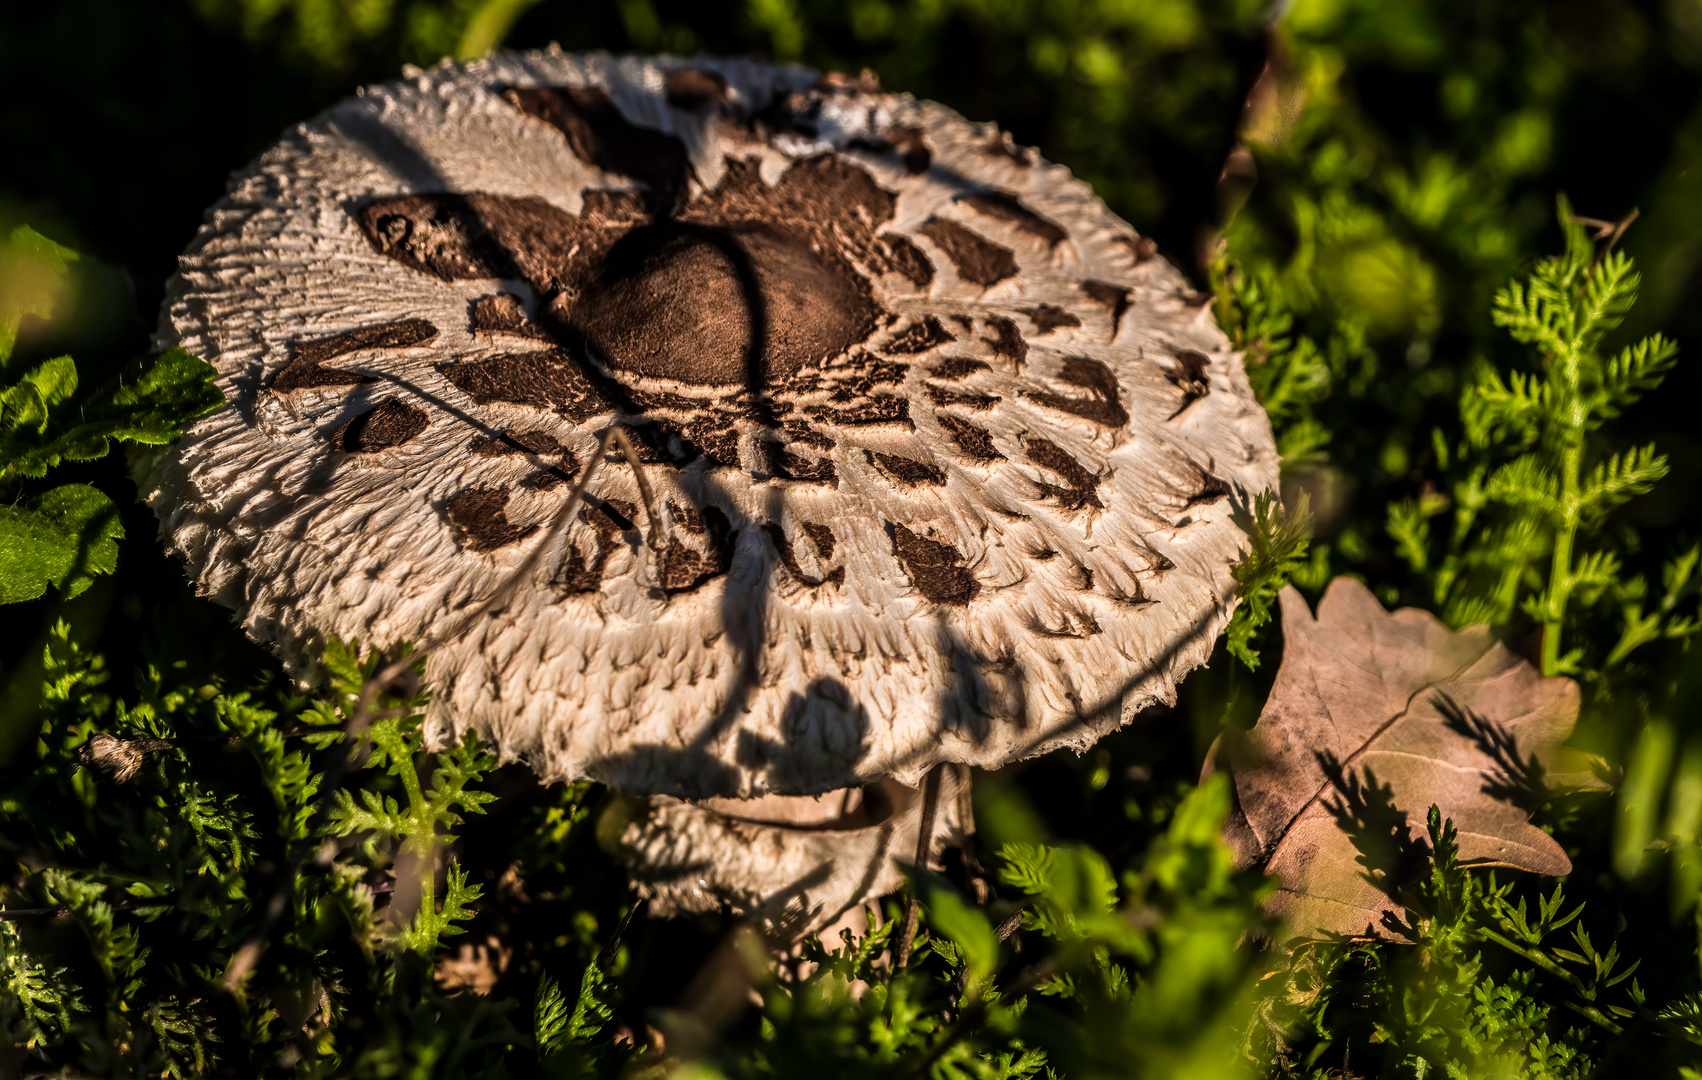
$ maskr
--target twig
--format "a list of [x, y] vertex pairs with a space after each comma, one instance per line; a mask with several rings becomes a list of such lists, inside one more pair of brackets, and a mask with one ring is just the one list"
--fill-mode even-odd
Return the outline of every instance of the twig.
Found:
[[595, 966], [604, 971], [608, 971], [614, 960], [621, 940], [637, 912], [646, 904], [646, 897], [637, 897], [619, 922], [594, 960]]
[[[72, 774], [87, 769], [103, 781], [118, 784], [128, 783], [139, 770], [146, 756], [165, 750], [182, 750], [196, 744], [240, 745], [245, 739], [241, 733], [188, 735], [178, 735], [167, 738], [126, 738], [106, 732], [96, 732], [79, 747], [71, 766]], [[280, 738], [288, 740], [335, 733], [344, 729], [331, 725], [319, 727], [301, 727], [277, 732]], [[400, 710], [387, 710], [374, 715], [374, 719], [383, 719], [396, 714]]]
[[[12, 921], [28, 918], [43, 917], [56, 918], [71, 915], [74, 909], [70, 907], [43, 907], [41, 908], [24, 908], [0, 909], [0, 921]], [[114, 911], [124, 911], [142, 907], [160, 906], [169, 902], [170, 897], [155, 897], [121, 900], [108, 904], [109, 908]]]
[[1615, 222], [1573, 214], [1571, 221], [1595, 230], [1594, 240], [1607, 242], [1597, 250], [1591, 265], [1592, 270], [1608, 254], [1612, 251], [1629, 227], [1640, 215], [1640, 208], [1635, 208]]
[[[1025, 901], [995, 929], [996, 940], [1001, 944], [1011, 939], [1020, 927], [1022, 914], [1029, 904]], [[961, 998], [967, 986], [969, 968], [967, 964], [959, 968], [953, 982], [953, 1002]], [[1020, 940], [1013, 951], [1021, 953]]]
[[968, 765], [955, 764], [947, 767], [953, 768], [957, 786], [955, 796], [957, 817], [961, 835], [960, 858], [964, 874], [978, 906], [985, 907], [992, 897], [993, 891], [976, 852], [972, 790], [972, 774]]
[[646, 545], [653, 555], [661, 551], [661, 527], [654, 495], [641, 461], [629, 438], [620, 426], [616, 425], [609, 430], [634, 474], [641, 500], [644, 505], [647, 521]]
[[[932, 836], [938, 800], [941, 768], [936, 766], [925, 779], [923, 789], [923, 803], [919, 820], [915, 862], [919, 872], [927, 870], [932, 846]], [[919, 899], [912, 887], [894, 961], [894, 970], [902, 970], [908, 962], [919, 917]]]

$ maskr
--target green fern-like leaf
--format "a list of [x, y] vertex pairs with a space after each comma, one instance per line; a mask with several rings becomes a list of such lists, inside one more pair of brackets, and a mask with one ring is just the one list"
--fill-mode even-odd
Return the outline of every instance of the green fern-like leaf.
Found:
[[1620, 454], [1614, 454], [1594, 467], [1584, 480], [1578, 493], [1578, 517], [1585, 523], [1597, 523], [1609, 513], [1634, 497], [1647, 493], [1668, 471], [1667, 458], [1656, 452], [1654, 445], [1645, 445]]
[[1303, 566], [1308, 546], [1311, 523], [1307, 497], [1302, 492], [1291, 514], [1282, 512], [1273, 493], [1264, 493], [1257, 498], [1248, 531], [1251, 541], [1251, 552], [1235, 569], [1234, 576], [1240, 590], [1240, 603], [1230, 621], [1226, 643], [1228, 651], [1250, 669], [1257, 669], [1260, 655], [1252, 644], [1255, 633], [1270, 620], [1277, 597], [1294, 572]]
[[11, 921], [0, 921], [0, 1028], [12, 1049], [28, 1049], [46, 1041], [66, 1036], [73, 1022], [73, 1014], [90, 1011], [72, 985], [65, 968], [50, 968], [26, 954], [17, 928]]
[[610, 999], [611, 984], [599, 963], [593, 962], [584, 971], [572, 1014], [568, 1021], [564, 1034], [567, 1041], [584, 1044], [597, 1037], [614, 1018], [613, 1005]]

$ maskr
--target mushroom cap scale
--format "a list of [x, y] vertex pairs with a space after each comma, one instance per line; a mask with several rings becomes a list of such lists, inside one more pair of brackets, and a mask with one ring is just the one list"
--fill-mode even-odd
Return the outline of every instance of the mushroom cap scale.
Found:
[[[136, 458], [138, 483], [193, 579], [303, 675], [329, 635], [378, 647], [450, 637], [428, 659], [433, 738], [474, 728], [548, 778], [597, 778], [625, 792], [699, 797], [813, 793], [894, 779], [912, 786], [941, 761], [993, 768], [1064, 745], [1082, 749], [1157, 700], [1207, 657], [1235, 602], [1231, 570], [1246, 546], [1233, 514], [1278, 477], [1270, 428], [1227, 341], [1183, 279], [1067, 171], [936, 104], [752, 62], [568, 55], [553, 49], [440, 67], [364, 91], [289, 133], [236, 179], [180, 262], [158, 337], [208, 359], [233, 406], [198, 422], [179, 443]], [[609, 425], [625, 426], [654, 499], [628, 460], [597, 456]], [[584, 504], [567, 508], [570, 490], [590, 467]]]

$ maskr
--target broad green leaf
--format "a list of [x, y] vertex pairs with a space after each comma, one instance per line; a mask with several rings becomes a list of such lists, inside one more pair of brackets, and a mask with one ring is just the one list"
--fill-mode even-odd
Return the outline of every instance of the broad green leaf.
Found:
[[50, 318], [63, 289], [68, 264], [79, 258], [75, 252], [50, 240], [26, 226], [18, 226], [11, 233], [6, 244], [0, 248], [0, 369], [9, 360], [15, 345], [19, 325], [26, 316]]
[[[0, 390], [0, 437], [8, 447], [8, 459], [17, 455], [12, 443], [20, 434], [39, 435], [46, 431], [54, 407], [67, 400], [75, 391], [78, 380], [74, 361], [68, 355], [44, 362], [26, 374], [16, 385]], [[0, 475], [13, 470], [9, 460], [0, 469]]]
[[116, 505], [105, 494], [86, 484], [64, 485], [19, 505], [0, 507], [0, 603], [14, 603], [39, 597], [52, 584], [68, 598], [77, 596], [92, 583], [94, 575], [114, 571], [117, 559], [117, 539], [124, 536]]
[[78, 386], [74, 364], [67, 356], [46, 362], [31, 372], [16, 388], [0, 393], [0, 407], [5, 408], [6, 424], [0, 431], [6, 456], [0, 462], [0, 477], [39, 477], [63, 460], [90, 460], [105, 456], [113, 439], [156, 445], [172, 441], [188, 423], [217, 409], [225, 402], [214, 381], [214, 368], [176, 347], [145, 363], [139, 370], [96, 389], [89, 397], [55, 412], [54, 406], [64, 405]]
[[22, 382], [35, 388], [45, 406], [50, 409], [68, 400], [77, 388], [78, 378], [75, 363], [70, 356], [62, 356], [44, 362], [33, 369], [23, 377]]
[[215, 368], [177, 346], [149, 362], [133, 380], [121, 379], [96, 392], [86, 405], [86, 414], [94, 419], [91, 426], [104, 425], [103, 436], [150, 445], [163, 445], [178, 437], [185, 425], [220, 408], [226, 401], [214, 382]]
[[[10, 443], [20, 431], [37, 436], [45, 430], [49, 416], [48, 408], [38, 388], [28, 381], [0, 390], [0, 438]], [[10, 461], [0, 465], [0, 473], [10, 471]]]

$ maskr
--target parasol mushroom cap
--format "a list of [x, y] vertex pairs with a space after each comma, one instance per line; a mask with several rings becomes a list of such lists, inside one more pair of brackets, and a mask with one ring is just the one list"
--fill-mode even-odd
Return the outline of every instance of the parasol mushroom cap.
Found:
[[[1159, 700], [1208, 655], [1236, 600], [1232, 570], [1247, 545], [1234, 513], [1277, 482], [1278, 461], [1267, 419], [1205, 301], [1083, 183], [986, 124], [861, 82], [743, 61], [568, 55], [554, 49], [442, 66], [363, 91], [288, 133], [235, 180], [180, 261], [159, 337], [213, 363], [232, 407], [197, 422], [178, 443], [136, 459], [139, 485], [193, 579], [302, 676], [330, 635], [377, 647], [431, 641], [429, 733], [439, 741], [471, 728], [548, 778], [595, 778], [627, 793], [748, 797], [918, 780], [943, 761], [993, 768], [1066, 745], [1080, 750]], [[600, 450], [612, 424], [631, 437], [643, 466]]]

